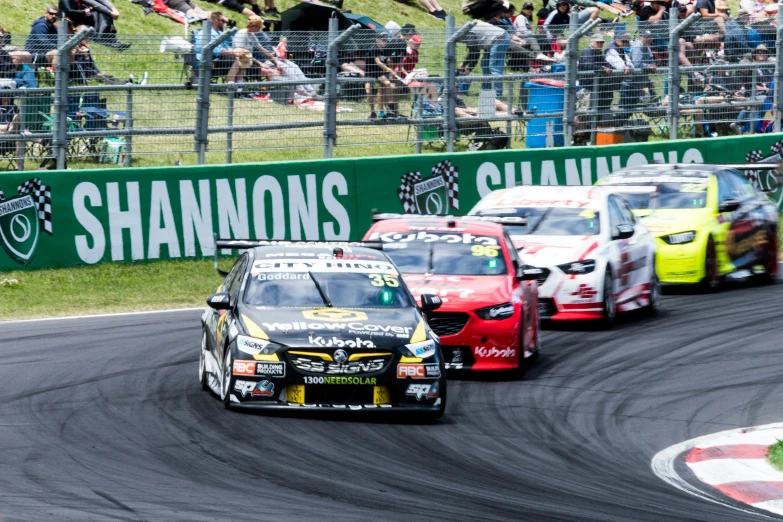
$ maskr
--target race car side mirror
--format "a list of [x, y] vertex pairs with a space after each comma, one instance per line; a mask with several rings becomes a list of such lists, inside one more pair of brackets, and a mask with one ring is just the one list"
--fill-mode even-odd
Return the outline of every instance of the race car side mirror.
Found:
[[227, 310], [231, 308], [230, 303], [230, 295], [225, 292], [220, 292], [213, 295], [207, 298], [207, 302], [208, 306], [216, 310]]
[[722, 201], [719, 205], [719, 212], [723, 213], [724, 212], [733, 212], [737, 210], [740, 206], [740, 201], [733, 199], [729, 199]]
[[524, 281], [535, 280], [543, 275], [544, 271], [540, 268], [528, 265], [523, 265], [518, 271], [516, 277], [518, 281]]
[[433, 311], [439, 308], [442, 304], [442, 299], [438, 296], [430, 294], [421, 294], [421, 308], [423, 312]]
[[623, 225], [618, 225], [615, 229], [613, 233], [613, 239], [626, 239], [631, 238], [634, 234], [634, 227], [630, 225], [626, 225], [622, 224]]

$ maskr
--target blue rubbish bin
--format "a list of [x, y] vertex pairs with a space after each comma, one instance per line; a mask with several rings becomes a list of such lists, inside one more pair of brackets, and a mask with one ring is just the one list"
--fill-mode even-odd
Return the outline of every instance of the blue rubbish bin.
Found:
[[[528, 112], [533, 112], [537, 115], [544, 115], [550, 113], [562, 113], [564, 109], [564, 86], [560, 87], [536, 83], [525, 83], [525, 88], [529, 89], [528, 102]], [[564, 146], [564, 140], [562, 116], [547, 118], [535, 118], [528, 121], [526, 132], [526, 148], [546, 148], [546, 142], [547, 122], [554, 121], [553, 138], [555, 146]]]

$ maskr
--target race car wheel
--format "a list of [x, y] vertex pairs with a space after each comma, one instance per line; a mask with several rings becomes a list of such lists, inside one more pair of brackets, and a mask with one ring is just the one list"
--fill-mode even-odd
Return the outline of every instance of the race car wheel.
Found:
[[614, 322], [616, 315], [616, 304], [615, 300], [613, 279], [611, 269], [607, 268], [604, 279], [603, 290], [603, 317], [602, 322], [603, 326], [608, 327]]
[[776, 282], [778, 263], [777, 257], [778, 253], [777, 229], [773, 228], [769, 233], [767, 244], [765, 267], [765, 272], [761, 275], [760, 279], [763, 284], [773, 284]]
[[650, 284], [650, 303], [647, 308], [648, 313], [654, 314], [660, 310], [661, 290], [660, 282], [657, 273], [657, 269], [655, 264], [655, 260], [653, 260], [652, 269], [652, 274]]
[[541, 343], [540, 339], [541, 333], [541, 321], [540, 316], [536, 310], [536, 319], [535, 350], [533, 354], [529, 359], [531, 363], [536, 361], [539, 359], [540, 353]]
[[707, 243], [705, 255], [705, 276], [702, 283], [703, 287], [709, 292], [717, 290], [719, 283], [715, 245], [712, 237], [709, 237]]
[[226, 350], [222, 372], [220, 398], [226, 409], [230, 409], [231, 405], [231, 399], [232, 369], [233, 363], [231, 351], [229, 347], [226, 347], [225, 352]]
[[199, 363], [199, 379], [201, 386], [203, 390], [209, 390], [206, 366], [207, 337], [206, 329], [202, 333], [201, 345]]

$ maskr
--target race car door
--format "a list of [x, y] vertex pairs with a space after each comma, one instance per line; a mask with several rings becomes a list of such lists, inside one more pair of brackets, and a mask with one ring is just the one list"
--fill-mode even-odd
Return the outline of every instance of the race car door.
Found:
[[[755, 245], [756, 234], [764, 234], [753, 218], [754, 212], [758, 211], [759, 204], [747, 191], [744, 182], [748, 182], [742, 176], [731, 171], [726, 170], [717, 173], [718, 185], [719, 204], [718, 212], [729, 225], [724, 242], [724, 250], [730, 264], [735, 270], [751, 266], [758, 262]], [[731, 266], [727, 266], [728, 271], [732, 270]]]
[[[623, 298], [632, 296], [628, 295], [620, 296], [626, 291], [642, 284], [640, 277], [644, 272], [638, 269], [644, 265], [646, 258], [645, 245], [640, 240], [641, 233], [637, 229], [636, 220], [626, 202], [614, 195], [610, 195], [608, 199], [609, 212], [612, 240], [613, 245], [619, 253], [617, 266], [615, 267], [616, 281], [615, 286], [617, 295]], [[625, 238], [619, 237], [622, 231], [632, 232], [632, 236]]]

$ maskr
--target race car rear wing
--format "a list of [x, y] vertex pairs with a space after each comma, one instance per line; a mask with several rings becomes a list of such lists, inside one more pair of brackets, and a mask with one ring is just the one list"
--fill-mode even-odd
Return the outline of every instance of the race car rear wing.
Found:
[[461, 216], [434, 214], [426, 215], [414, 214], [384, 213], [372, 212], [372, 222], [375, 223], [381, 221], [393, 219], [418, 220], [435, 218], [472, 221], [479, 222], [490, 222], [505, 225], [527, 225], [527, 217], [518, 217], [510, 216], [506, 217], [492, 216]]
[[215, 234], [214, 239], [215, 246], [213, 263], [216, 272], [223, 277], [229, 274], [218, 267], [219, 255], [220, 249], [228, 249], [245, 250], [258, 247], [267, 246], [317, 245], [322, 246], [331, 246], [336, 248], [347, 247], [358, 247], [369, 248], [383, 251], [383, 243], [376, 241], [341, 241], [337, 240], [333, 241], [326, 240], [322, 241], [304, 240], [266, 240], [244, 239], [218, 238]]

